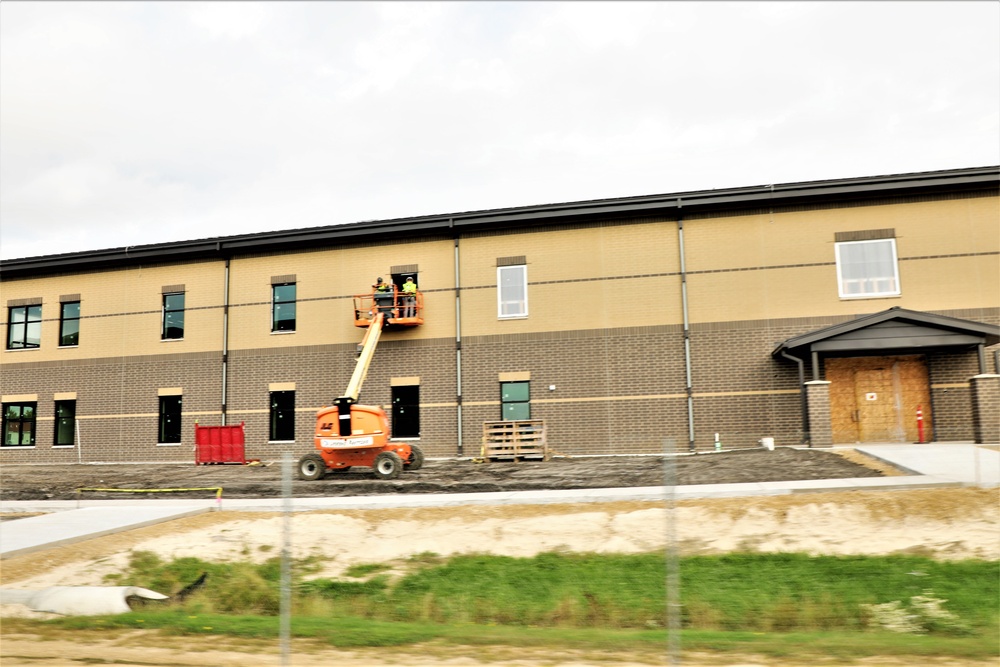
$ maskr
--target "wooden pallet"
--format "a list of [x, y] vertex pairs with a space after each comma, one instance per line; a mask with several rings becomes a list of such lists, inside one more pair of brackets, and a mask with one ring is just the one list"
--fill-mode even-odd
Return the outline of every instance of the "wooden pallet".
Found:
[[546, 440], [546, 432], [544, 420], [526, 420], [524, 421], [500, 421], [484, 422], [482, 457], [487, 460], [518, 460], [528, 458], [535, 458], [547, 461], [550, 457]]

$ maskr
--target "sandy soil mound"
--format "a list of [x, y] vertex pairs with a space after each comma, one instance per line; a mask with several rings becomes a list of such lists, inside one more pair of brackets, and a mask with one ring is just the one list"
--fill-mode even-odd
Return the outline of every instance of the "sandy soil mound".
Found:
[[[682, 554], [746, 551], [824, 554], [869, 554], [914, 553], [949, 559], [973, 558], [1000, 559], [1000, 507], [997, 490], [969, 488], [883, 492], [852, 492], [680, 501], [672, 509], [660, 502], [627, 502], [551, 505], [475, 506], [381, 510], [314, 511], [291, 515], [293, 557], [321, 556], [326, 568], [316, 576], [337, 576], [352, 564], [403, 561], [413, 555], [428, 552], [444, 555], [481, 552], [525, 557], [546, 551], [643, 552], [665, 549], [672, 540]], [[151, 551], [166, 559], [193, 556], [212, 561], [264, 560], [282, 552], [283, 517], [280, 513], [222, 512], [208, 513], [3, 561], [3, 585], [29, 588], [59, 585], [100, 585], [105, 574], [121, 571], [133, 551]]]

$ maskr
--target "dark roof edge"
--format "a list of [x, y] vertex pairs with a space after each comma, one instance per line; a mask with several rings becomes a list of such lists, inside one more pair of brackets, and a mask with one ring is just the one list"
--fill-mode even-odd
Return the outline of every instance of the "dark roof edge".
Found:
[[403, 237], [456, 234], [474, 229], [515, 227], [543, 222], [566, 222], [605, 217], [664, 214], [674, 216], [689, 212], [735, 209], [764, 205], [786, 205], [898, 195], [980, 189], [1000, 186], [1000, 166], [981, 167], [891, 175], [790, 183], [550, 204], [372, 221], [157, 244], [4, 260], [0, 260], [0, 278], [14, 278], [145, 263], [195, 260], [202, 258], [222, 258], [245, 252], [287, 250], [361, 241], [390, 233]]
[[782, 351], [798, 349], [829, 338], [891, 320], [898, 320], [923, 324], [936, 328], [984, 336], [991, 345], [1000, 340], [1000, 326], [937, 314], [894, 307], [889, 309], [866, 315], [844, 322], [792, 337], [780, 343], [772, 352], [773, 357], [780, 356]]

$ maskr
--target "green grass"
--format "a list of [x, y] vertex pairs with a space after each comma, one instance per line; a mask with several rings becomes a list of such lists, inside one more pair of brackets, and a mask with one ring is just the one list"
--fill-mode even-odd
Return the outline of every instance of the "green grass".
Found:
[[[292, 637], [318, 640], [338, 648], [403, 647], [416, 644], [454, 646], [503, 646], [537, 649], [657, 654], [663, 654], [667, 645], [667, 630], [552, 628], [477, 625], [469, 624], [445, 625], [414, 622], [389, 622], [356, 618], [294, 617], [291, 624]], [[870, 656], [921, 657], [945, 657], [987, 661], [997, 656], [997, 636], [985, 634], [971, 637], [913, 636], [882, 632], [824, 632], [768, 633], [682, 630], [680, 641], [683, 651], [751, 654], [775, 657], [793, 657], [801, 661], [810, 656], [827, 659], [854, 660]], [[229, 636], [269, 640], [279, 637], [279, 619], [275, 617], [193, 614], [174, 609], [131, 613], [110, 617], [79, 617], [41, 621], [21, 619], [4, 619], [5, 632], [30, 631], [62, 637], [66, 631], [123, 630], [148, 629], [174, 636]]]
[[[529, 559], [476, 554], [446, 558], [427, 553], [401, 564], [366, 564], [350, 568], [342, 579], [308, 578], [318, 571], [316, 559], [295, 563], [292, 633], [341, 646], [391, 646], [433, 641], [454, 644], [508, 644], [650, 651], [666, 643], [666, 571], [662, 554], [542, 554]], [[993, 561], [937, 561], [917, 556], [812, 557], [799, 554], [734, 554], [680, 559], [683, 642], [686, 649], [760, 653], [774, 656], [803, 654], [855, 657], [870, 655], [941, 655], [984, 659], [998, 654], [1000, 563]], [[204, 588], [179, 605], [168, 607], [155, 603], [130, 614], [104, 618], [66, 618], [47, 622], [62, 628], [157, 628], [170, 633], [271, 637], [278, 632], [280, 561], [213, 564], [188, 557], [166, 563], [151, 553], [136, 552], [127, 572], [107, 578], [109, 583], [141, 586], [173, 595], [204, 572], [209, 574]], [[920, 621], [921, 634], [897, 634], [879, 629], [871, 606], [898, 602], [898, 606]], [[919, 616], [913, 598], [930, 591], [948, 615], [937, 619]], [[406, 572], [394, 579], [386, 570]]]

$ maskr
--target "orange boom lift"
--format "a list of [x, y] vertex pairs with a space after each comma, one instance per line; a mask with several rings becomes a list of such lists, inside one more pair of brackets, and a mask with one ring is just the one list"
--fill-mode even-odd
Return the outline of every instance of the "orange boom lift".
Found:
[[298, 462], [298, 477], [304, 480], [320, 480], [328, 473], [343, 473], [355, 466], [370, 466], [379, 479], [397, 479], [403, 470], [418, 470], [423, 465], [424, 457], [419, 445], [389, 442], [389, 420], [381, 407], [356, 404], [383, 330], [423, 325], [423, 295], [418, 292], [414, 295], [400, 293], [394, 289], [390, 292], [378, 292], [354, 297], [355, 326], [368, 328], [359, 347], [356, 366], [344, 395], [336, 399], [333, 406], [322, 408], [317, 414], [314, 443], [316, 451], [303, 456]]

